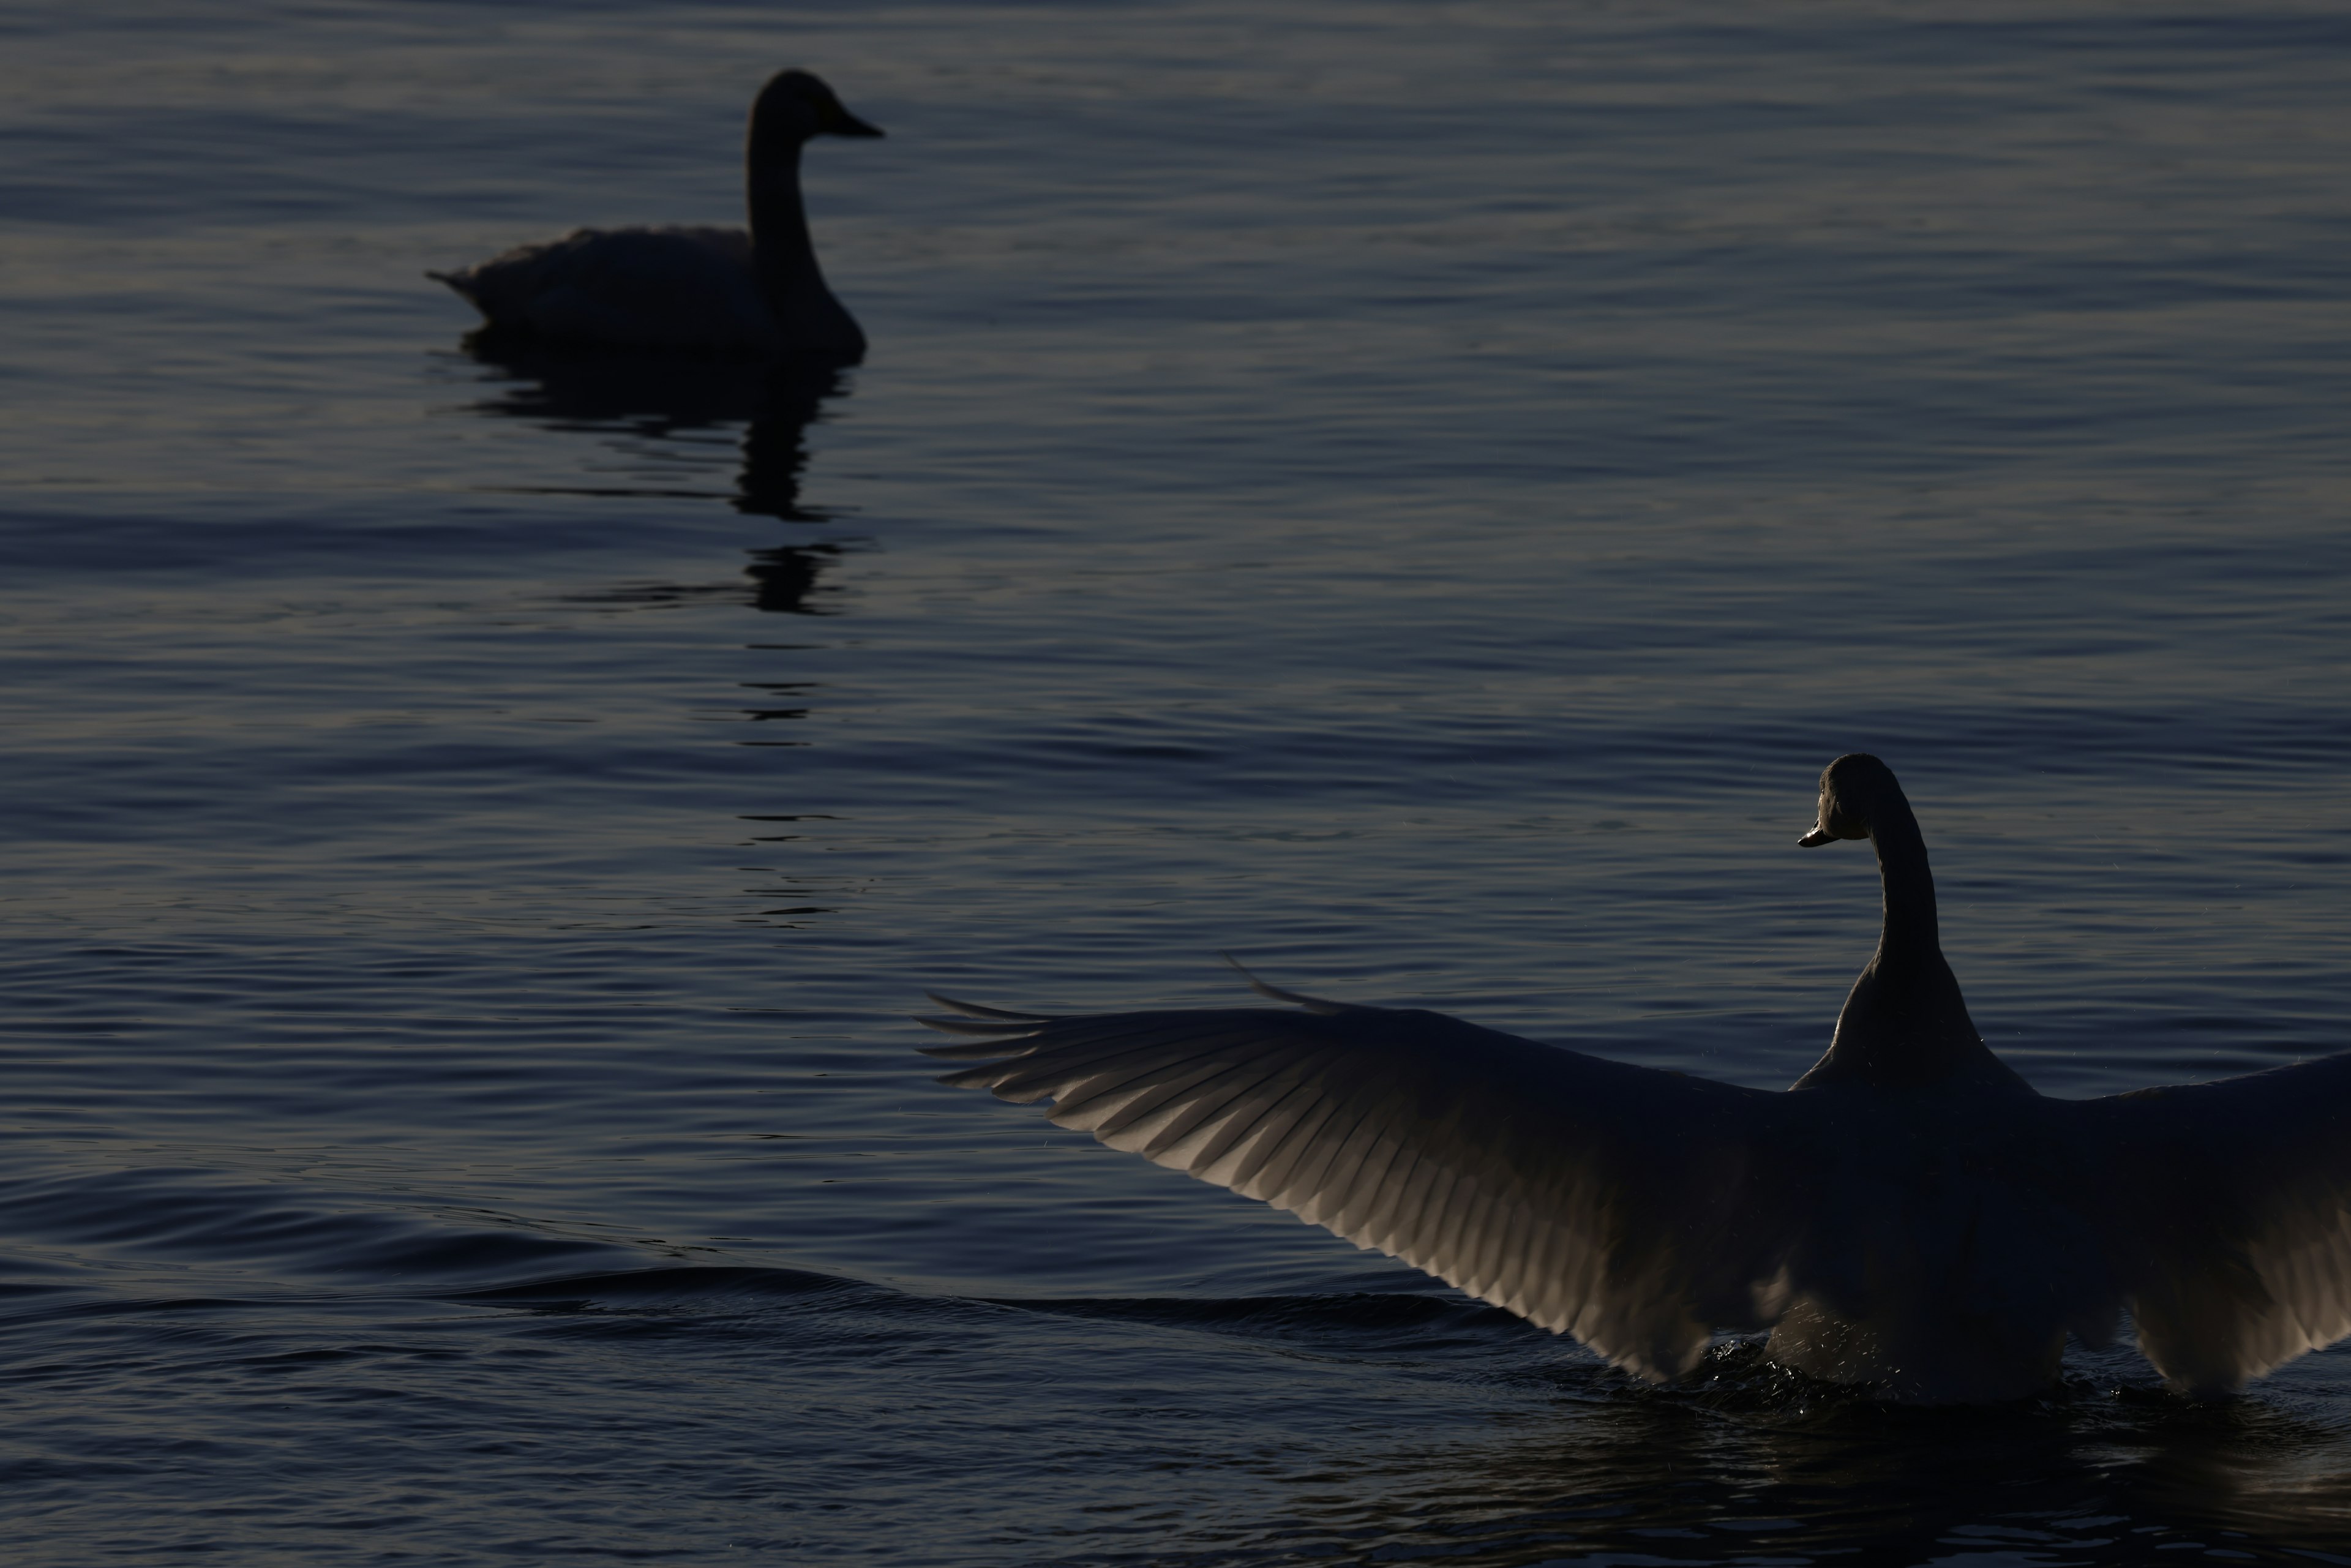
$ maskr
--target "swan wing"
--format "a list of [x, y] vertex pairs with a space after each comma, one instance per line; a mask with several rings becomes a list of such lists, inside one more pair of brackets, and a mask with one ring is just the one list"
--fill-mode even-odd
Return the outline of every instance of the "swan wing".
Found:
[[2351, 1053], [2214, 1082], [2145, 1091], [2085, 1103], [2101, 1164], [2111, 1265], [2129, 1297], [2143, 1352], [2173, 1386], [2200, 1394], [2228, 1393], [2295, 1356], [2351, 1334]]
[[757, 285], [749, 236], [741, 230], [704, 227], [580, 230], [553, 242], [520, 246], [455, 274], [434, 276], [478, 307], [493, 327], [526, 330], [550, 340], [653, 349], [729, 348], [754, 345], [775, 332], [772, 316]]
[[922, 1020], [979, 1040], [930, 1050], [936, 1056], [993, 1059], [940, 1080], [1020, 1103], [1050, 1098], [1054, 1123], [1283, 1209], [1593, 1347], [1616, 1364], [1655, 1380], [1685, 1373], [1703, 1354], [1714, 1327], [1761, 1328], [1778, 1315], [1802, 1217], [1813, 1207], [1803, 1160], [1788, 1155], [1789, 1097], [1585, 1056], [1427, 1012], [1327, 1003], [1259, 988], [1303, 1008], [1134, 1012], [1052, 1019], [936, 1000], [966, 1016]]

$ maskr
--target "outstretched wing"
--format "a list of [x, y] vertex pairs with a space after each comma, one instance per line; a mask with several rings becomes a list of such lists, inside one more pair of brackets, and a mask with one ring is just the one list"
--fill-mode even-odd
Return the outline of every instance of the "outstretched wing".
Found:
[[1805, 1162], [1786, 1148], [1787, 1097], [1583, 1056], [1426, 1012], [1324, 1003], [1259, 988], [1310, 1009], [1146, 1011], [1052, 1019], [935, 999], [967, 1016], [922, 1021], [983, 1040], [930, 1049], [935, 1056], [997, 1059], [942, 1079], [1019, 1103], [1050, 1097], [1053, 1122], [1299, 1215], [1363, 1246], [1389, 1253], [1476, 1296], [1581, 1340], [1622, 1366], [1659, 1380], [1684, 1373], [1703, 1354], [1712, 1329], [1764, 1327], [1779, 1312], [1783, 1265], [1814, 1202]]
[[2351, 1334], [2351, 1053], [2215, 1082], [2139, 1092], [2083, 1103], [2102, 1166], [2112, 1265], [2129, 1295], [2143, 1352], [2175, 1387], [2203, 1394], [2229, 1393], [2288, 1360]]

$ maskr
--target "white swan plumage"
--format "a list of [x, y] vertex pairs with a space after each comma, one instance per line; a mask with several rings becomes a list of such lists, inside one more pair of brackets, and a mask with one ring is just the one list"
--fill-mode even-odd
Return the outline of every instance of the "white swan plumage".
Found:
[[814, 357], [852, 363], [864, 354], [865, 335], [823, 279], [808, 230], [799, 176], [800, 148], [815, 135], [881, 137], [883, 131], [850, 113], [828, 85], [806, 70], [787, 69], [770, 78], [753, 103], [746, 141], [749, 228], [647, 227], [580, 230], [555, 241], [526, 245], [454, 273], [427, 273], [477, 306], [492, 329], [574, 345]]
[[1919, 1403], [1989, 1402], [2032, 1396], [2055, 1380], [2067, 1333], [2101, 1346], [2130, 1314], [2141, 1351], [2176, 1391], [2217, 1396], [2351, 1332], [2351, 1053], [2213, 1082], [2075, 1102], [2043, 1098], [1983, 1045], [1941, 952], [1924, 840], [1894, 774], [1876, 758], [1854, 753], [1830, 764], [1807, 844], [1868, 837], [1880, 861], [1886, 917], [1879, 946], [1852, 989], [1825, 1056], [1788, 1092], [1759, 1091], [1595, 1058], [1425, 1011], [1332, 1003], [1249, 982], [1295, 1009], [1159, 1010], [1058, 1019], [935, 999], [962, 1016], [922, 1021], [981, 1040], [930, 1049], [935, 1056], [994, 1059], [941, 1080], [1021, 1103], [1050, 1097], [1053, 1122], [1287, 1210], [1583, 1343], [1636, 1375], [1661, 1382], [1694, 1368], [1717, 1332], [1769, 1332], [1768, 1356], [1802, 1373]]

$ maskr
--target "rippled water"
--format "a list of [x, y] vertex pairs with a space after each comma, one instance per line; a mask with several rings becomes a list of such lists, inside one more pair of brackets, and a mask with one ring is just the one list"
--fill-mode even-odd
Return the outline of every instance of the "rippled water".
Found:
[[[2351, 28], [2336, 7], [1506, 5], [640, 7], [140, 5], [19, 5], [1, 23], [0, 683], [0, 1506], [13, 1562], [2351, 1562], [2351, 1348], [2307, 1357], [2226, 1406], [2174, 1401], [2132, 1354], [2070, 1355], [2065, 1388], [2029, 1409], [1905, 1413], [1795, 1387], [1736, 1344], [1667, 1391], [1293, 1221], [932, 1082], [904, 1017], [925, 985], [1019, 1007], [1229, 1000], [1222, 947], [1303, 988], [1427, 1004], [1633, 1060], [1778, 1086], [1811, 1061], [1875, 933], [1869, 856], [1795, 850], [1824, 760], [1866, 747], [1900, 769], [1938, 855], [1947, 948], [1991, 1040], [2048, 1092], [2095, 1094], [2342, 1050], [2351, 996], [2347, 214]], [[468, 350], [465, 308], [420, 275], [581, 222], [729, 220], [742, 107], [768, 71], [816, 67], [891, 138], [810, 150], [819, 247], [875, 349], [836, 382]]]

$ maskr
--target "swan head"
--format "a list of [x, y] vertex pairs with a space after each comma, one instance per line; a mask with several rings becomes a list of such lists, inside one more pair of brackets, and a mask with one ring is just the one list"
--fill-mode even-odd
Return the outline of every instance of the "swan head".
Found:
[[791, 68], [775, 74], [760, 91], [752, 108], [750, 139], [754, 148], [768, 145], [796, 146], [820, 135], [879, 138], [885, 132], [851, 113], [827, 84], [810, 72]]
[[1800, 846], [1812, 847], [1837, 839], [1865, 839], [1871, 836], [1872, 824], [1886, 805], [1904, 800], [1891, 769], [1873, 755], [1857, 753], [1839, 757], [1824, 769], [1820, 781], [1820, 802], [1815, 826], [1799, 840]]

